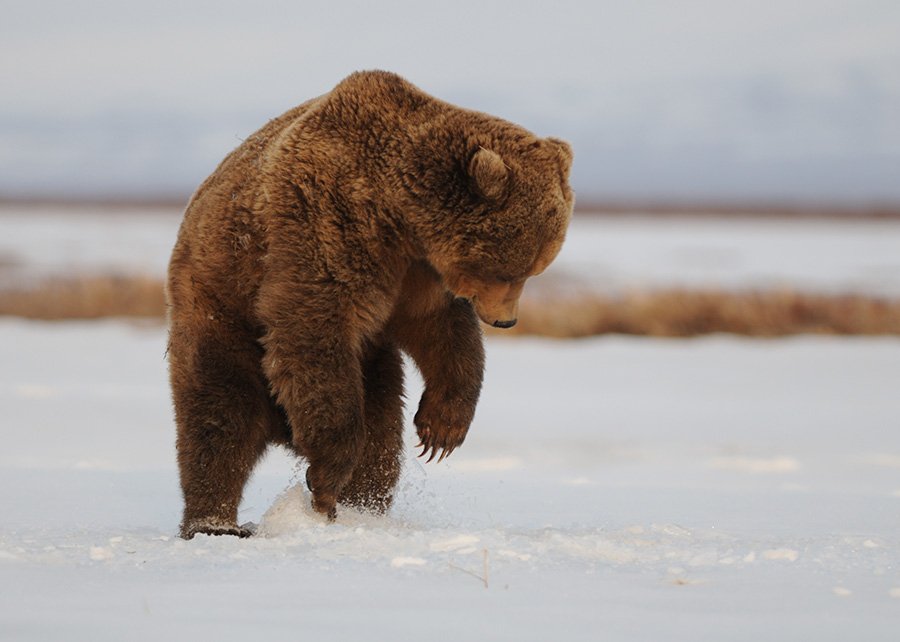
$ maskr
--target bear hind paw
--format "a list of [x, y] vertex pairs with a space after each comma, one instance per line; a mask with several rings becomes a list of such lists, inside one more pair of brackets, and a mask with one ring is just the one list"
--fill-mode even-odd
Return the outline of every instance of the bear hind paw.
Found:
[[189, 520], [182, 524], [180, 531], [180, 537], [189, 540], [198, 534], [204, 534], [213, 536], [228, 535], [244, 538], [251, 537], [255, 532], [254, 524], [248, 523], [241, 525], [214, 518], [203, 518]]

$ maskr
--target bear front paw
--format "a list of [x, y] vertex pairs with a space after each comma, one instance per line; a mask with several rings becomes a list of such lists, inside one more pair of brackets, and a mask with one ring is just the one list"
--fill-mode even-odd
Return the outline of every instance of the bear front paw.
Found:
[[439, 463], [464, 442], [474, 411], [469, 405], [457, 400], [450, 400], [442, 403], [434, 401], [426, 394], [423, 398], [418, 411], [414, 417], [414, 421], [420, 441], [417, 447], [423, 447], [422, 452], [417, 456], [422, 457], [431, 452], [426, 462], [431, 462], [440, 451]]
[[321, 468], [311, 465], [307, 468], [306, 475], [306, 485], [312, 495], [311, 504], [315, 511], [325, 516], [329, 522], [335, 521], [337, 514], [336, 508], [337, 498], [337, 493], [334, 489], [334, 484], [329, 482], [324, 472]]
[[325, 516], [328, 522], [334, 522], [337, 516], [336, 503], [336, 496], [332, 493], [314, 492], [312, 496], [311, 505], [315, 511]]

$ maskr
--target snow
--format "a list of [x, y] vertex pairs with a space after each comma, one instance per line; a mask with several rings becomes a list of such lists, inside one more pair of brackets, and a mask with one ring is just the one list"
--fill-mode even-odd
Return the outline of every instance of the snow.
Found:
[[163, 275], [177, 234], [182, 212], [175, 208], [113, 208], [98, 212], [95, 206], [44, 206], [0, 205], [0, 284], [76, 272], [91, 274], [117, 273]]
[[[780, 288], [785, 287], [828, 292], [863, 292], [900, 297], [900, 220], [791, 220], [742, 216], [727, 218], [681, 216], [669, 218], [592, 216], [578, 212], [560, 256], [540, 279], [556, 287], [599, 289], [610, 291], [658, 287]], [[180, 223], [181, 211], [175, 208], [112, 209], [99, 213], [89, 207], [0, 205], [0, 283], [55, 274], [114, 272], [163, 276]]]
[[[0, 531], [0, 629], [18, 639], [148, 639], [202, 635], [219, 639], [310, 636], [349, 640], [374, 633], [406, 640], [426, 634], [437, 639], [695, 639], [727, 633], [728, 639], [795, 638], [889, 640], [899, 625], [900, 461], [899, 339], [800, 338], [768, 341], [715, 337], [687, 341], [610, 337], [575, 342], [490, 338], [484, 396], [466, 445], [443, 463], [424, 465], [414, 458], [415, 436], [407, 430], [408, 454], [395, 506], [386, 518], [343, 510], [331, 526], [312, 513], [301, 470], [281, 451], [270, 452], [245, 494], [240, 520], [258, 524], [257, 536], [249, 540], [200, 536], [187, 543], [175, 537], [180, 507], [165, 367], [163, 327], [112, 321], [49, 323], [3, 320], [0, 377], [4, 447], [0, 456], [0, 502], [5, 508]], [[421, 383], [411, 376], [409, 398], [417, 400]]]
[[648, 287], [795, 288], [806, 291], [855, 292], [900, 296], [900, 220], [834, 220], [760, 219], [749, 216], [725, 218], [683, 217], [662, 218], [644, 217], [584, 217], [575, 216], [563, 251], [551, 268], [592, 285], [616, 290]]
[[[181, 505], [175, 462], [173, 421], [166, 374], [164, 329], [158, 322], [38, 322], [0, 318], [0, 507], [0, 638], [20, 640], [222, 639], [411, 639], [500, 640], [895, 639], [900, 620], [900, 339], [813, 337], [767, 340], [720, 336], [683, 340], [610, 336], [576, 341], [490, 337], [485, 389], [466, 444], [440, 465], [416, 460], [411, 418], [422, 385], [409, 369], [405, 466], [394, 508], [382, 518], [342, 509], [335, 524], [326, 524], [310, 509], [303, 468], [280, 450], [271, 450], [247, 487], [239, 518], [256, 526], [254, 538], [176, 537]], [[888, 277], [900, 226], [895, 223], [686, 221], [586, 219], [577, 221], [554, 278], [579, 277], [588, 287], [615, 288], [630, 284], [709, 282], [753, 287], [768, 278], [835, 291], [857, 286], [888, 294], [897, 283]], [[30, 211], [0, 215], [0, 254], [19, 257], [0, 274], [14, 281], [36, 275], [115, 270], [161, 275], [179, 218], [171, 212], [136, 214], [133, 229], [125, 216]], [[720, 269], [694, 273], [689, 259], [702, 249], [730, 257]]]

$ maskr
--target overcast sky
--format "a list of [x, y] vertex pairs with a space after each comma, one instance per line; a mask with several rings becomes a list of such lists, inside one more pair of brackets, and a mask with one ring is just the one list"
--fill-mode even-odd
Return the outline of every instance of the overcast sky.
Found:
[[487, 0], [365, 2], [106, 0], [74, 2], [0, 0], [0, 194], [43, 192], [112, 195], [190, 192], [229, 150], [269, 118], [329, 88], [354, 69], [389, 68], [441, 98], [518, 122], [540, 134], [567, 137], [576, 148], [574, 183], [580, 197], [595, 200], [735, 200], [863, 203], [900, 202], [900, 3], [895, 0], [783, 0], [776, 2], [708, 0], [604, 2], [491, 2]]

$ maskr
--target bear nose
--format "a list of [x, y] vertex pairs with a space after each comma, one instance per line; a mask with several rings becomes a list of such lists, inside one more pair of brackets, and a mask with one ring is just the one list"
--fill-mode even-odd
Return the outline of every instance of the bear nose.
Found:
[[506, 329], [515, 326], [517, 322], [517, 319], [513, 319], [509, 320], [497, 320], [492, 324], [494, 327]]

